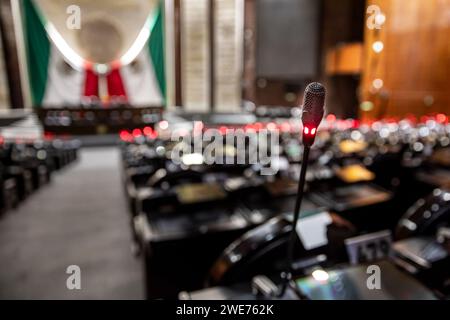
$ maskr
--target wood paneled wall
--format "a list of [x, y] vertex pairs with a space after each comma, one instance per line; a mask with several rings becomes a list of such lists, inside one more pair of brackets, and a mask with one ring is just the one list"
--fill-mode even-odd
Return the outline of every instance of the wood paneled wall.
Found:
[[20, 72], [19, 59], [16, 37], [14, 26], [12, 2], [8, 1], [0, 1], [0, 37], [2, 42], [2, 46], [4, 62], [4, 76], [8, 82], [8, 87], [7, 85], [9, 99], [8, 103], [8, 107], [13, 108], [25, 108], [25, 103], [22, 88], [22, 81]]
[[[258, 79], [256, 73], [256, 43], [257, 35], [256, 10], [255, 6], [258, 0], [245, 0], [245, 19], [243, 95], [244, 99], [263, 105], [274, 106], [280, 105], [287, 106], [297, 106], [301, 103], [303, 90], [309, 81], [322, 81], [327, 88], [327, 111], [341, 117], [353, 117], [357, 116], [359, 101], [357, 97], [357, 90], [361, 80], [359, 74], [355, 75], [351, 74], [347, 75], [329, 76], [326, 72], [326, 55], [329, 49], [334, 48], [343, 43], [362, 43], [364, 30], [363, 25], [366, 0], [316, 0], [321, 2], [321, 14], [318, 23], [320, 30], [320, 63], [318, 75], [312, 79], [308, 79], [293, 81], [285, 81], [278, 79]], [[284, 55], [281, 51], [278, 58], [283, 59]]]
[[[367, 0], [367, 6], [374, 4], [380, 7], [386, 19], [380, 30], [365, 28], [365, 62], [361, 90], [361, 101], [372, 101], [374, 107], [359, 111], [362, 118], [401, 117], [410, 114], [417, 116], [441, 112], [450, 114], [450, 0]], [[374, 41], [382, 41], [385, 49], [380, 53], [376, 53], [372, 48]], [[378, 89], [374, 88], [373, 83], [374, 79], [380, 79], [384, 82], [382, 88]]]

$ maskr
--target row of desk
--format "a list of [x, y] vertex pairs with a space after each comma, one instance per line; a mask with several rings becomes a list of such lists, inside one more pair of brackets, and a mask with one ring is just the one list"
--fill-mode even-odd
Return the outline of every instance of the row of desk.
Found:
[[35, 140], [33, 141], [2, 141], [0, 145], [0, 208], [1, 212], [5, 212], [15, 208], [35, 191], [49, 182], [53, 173], [64, 168], [77, 159], [77, 155], [79, 144], [77, 141], [70, 141], [54, 140], [50, 141], [42, 140]]
[[[122, 143], [123, 186], [130, 207], [130, 224], [134, 239], [142, 260], [148, 298], [173, 298], [185, 291], [184, 297], [194, 297], [189, 292], [208, 287], [231, 288], [236, 285], [248, 283], [258, 274], [277, 275], [283, 269], [286, 241], [290, 228], [290, 221], [296, 195], [296, 186], [302, 150], [298, 140], [299, 129], [293, 119], [260, 119], [251, 123], [237, 123], [235, 115], [230, 122], [225, 116], [215, 116], [214, 120], [188, 115], [185, 122], [192, 124], [189, 135], [202, 134], [211, 128], [226, 136], [238, 128], [252, 132], [264, 129], [276, 130], [279, 138], [278, 171], [272, 175], [261, 175], [261, 166], [249, 163], [237, 164], [205, 163], [192, 151], [180, 161], [174, 161], [172, 152], [177, 145], [170, 139], [172, 127], [180, 128], [180, 124], [164, 123], [163, 130], [157, 130], [158, 123], [152, 132], [159, 132], [158, 136], [139, 135]], [[447, 150], [448, 127], [437, 122], [417, 125], [407, 122], [360, 125], [348, 121], [344, 123], [325, 123], [318, 135], [318, 140], [312, 152], [307, 180], [307, 194], [302, 208], [301, 227], [296, 247], [297, 277], [307, 276], [313, 268], [330, 268], [352, 263], [355, 269], [361, 263], [383, 258], [389, 260], [387, 268], [403, 266], [402, 274], [409, 278], [407, 270], [411, 271], [411, 251], [420, 256], [421, 251], [410, 249], [420, 242], [442, 253], [445, 247], [437, 239], [449, 224], [450, 201], [445, 200], [447, 193], [441, 178], [448, 168], [444, 163], [438, 161]], [[374, 256], [359, 254], [353, 257], [349, 250], [349, 239], [367, 243], [357, 237], [373, 235], [389, 239], [389, 250]], [[448, 289], [442, 279], [447, 274], [435, 271], [435, 277], [413, 275], [444, 295]], [[236, 157], [236, 145], [225, 143], [216, 155], [223, 159]], [[408, 227], [406, 221], [415, 214], [416, 229]], [[420, 219], [428, 210], [432, 218], [429, 223]], [[437, 259], [448, 262], [448, 254]], [[390, 258], [393, 251], [396, 255], [398, 263]], [[418, 285], [429, 298], [427, 289]], [[430, 270], [430, 262], [427, 267], [417, 268]]]

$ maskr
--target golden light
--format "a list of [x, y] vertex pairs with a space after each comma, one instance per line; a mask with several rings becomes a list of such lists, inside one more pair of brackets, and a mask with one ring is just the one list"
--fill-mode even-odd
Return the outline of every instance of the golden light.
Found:
[[378, 90], [382, 88], [384, 85], [384, 84], [383, 80], [378, 78], [379, 79], [375, 79], [373, 82], [373, 87]]
[[377, 41], [373, 43], [372, 48], [376, 53], [381, 53], [383, 51], [384, 47], [384, 43], [381, 41]]
[[382, 13], [380, 13], [375, 16], [375, 23], [379, 26], [383, 25], [384, 24], [386, 20], [386, 16]]
[[361, 103], [360, 108], [361, 110], [366, 111], [371, 111], [373, 109], [374, 105], [371, 101], [365, 101]]

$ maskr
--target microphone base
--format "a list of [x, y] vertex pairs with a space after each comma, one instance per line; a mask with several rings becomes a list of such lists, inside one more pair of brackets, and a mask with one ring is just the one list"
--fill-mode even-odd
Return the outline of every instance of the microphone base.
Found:
[[258, 299], [265, 300], [307, 300], [307, 297], [303, 295], [297, 286], [294, 281], [292, 281], [290, 275], [282, 275], [282, 281], [281, 285], [276, 285], [272, 280], [265, 276], [260, 275], [252, 278], [252, 292], [254, 296]]

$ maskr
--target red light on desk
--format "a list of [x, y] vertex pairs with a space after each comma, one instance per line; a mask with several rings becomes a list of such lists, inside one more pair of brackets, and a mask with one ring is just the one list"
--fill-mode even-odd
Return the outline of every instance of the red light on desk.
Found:
[[225, 126], [221, 126], [219, 129], [220, 134], [224, 135], [227, 134], [228, 130], [229, 129]]
[[271, 131], [275, 131], [277, 129], [277, 125], [275, 123], [271, 122], [269, 123], [268, 123], [266, 127], [267, 129], [267, 130]]
[[257, 121], [254, 125], [255, 130], [258, 131], [262, 130], [264, 126], [263, 125], [262, 123], [258, 122]]
[[423, 116], [421, 117], [420, 118], [420, 122], [424, 124], [427, 123], [428, 119], [429, 120], [431, 119], [427, 116]]
[[336, 121], [336, 116], [334, 114], [331, 114], [327, 115], [326, 119], [328, 122], [332, 122]]
[[123, 131], [120, 131], [119, 135], [121, 140], [126, 142], [130, 142], [128, 141], [132, 140], [131, 134], [127, 131], [125, 130], [121, 130]]
[[53, 133], [49, 132], [45, 132], [44, 135], [44, 139], [47, 140], [53, 140], [55, 136]]
[[290, 132], [291, 130], [291, 126], [289, 122], [283, 122], [281, 125], [281, 130], [284, 132]]
[[447, 116], [444, 114], [440, 114], [436, 115], [436, 121], [440, 123], [446, 123], [447, 121]]
[[351, 119], [351, 127], [355, 129], [358, 128], [359, 128], [360, 124], [360, 122], [356, 119]]
[[139, 129], [135, 129], [132, 131], [132, 135], [136, 138], [142, 136], [142, 131]]
[[254, 126], [255, 125], [250, 124], [246, 124], [244, 128], [245, 132], [256, 132], [256, 130]]
[[144, 127], [143, 131], [144, 135], [148, 136], [152, 136], [154, 132], [152, 128], [147, 126], [148, 127]]

